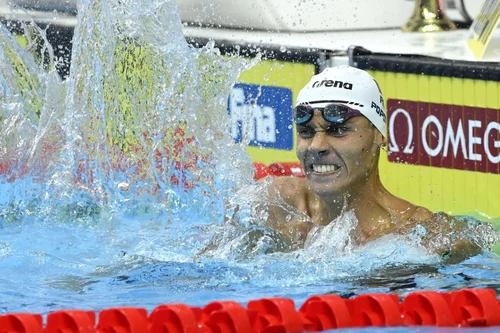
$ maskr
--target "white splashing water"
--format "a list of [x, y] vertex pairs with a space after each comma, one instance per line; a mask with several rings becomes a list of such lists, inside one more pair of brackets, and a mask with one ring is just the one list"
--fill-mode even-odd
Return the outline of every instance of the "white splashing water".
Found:
[[[361, 246], [357, 245], [352, 236], [358, 222], [353, 211], [347, 211], [325, 226], [317, 226], [310, 232], [303, 248], [290, 251], [289, 244], [281, 235], [266, 226], [267, 210], [272, 206], [283, 211], [283, 215], [295, 220], [312, 222], [305, 214], [290, 206], [280, 197], [273, 199], [269, 196], [268, 189], [269, 183], [265, 182], [244, 187], [231, 198], [231, 207], [238, 207], [234, 211], [230, 210], [226, 223], [214, 232], [215, 236], [204, 254], [217, 259], [231, 259], [245, 266], [254, 264], [254, 260], [277, 264], [280, 268], [274, 268], [280, 272], [285, 272], [289, 265], [306, 265], [315, 272], [311, 275], [308, 270], [302, 270], [295, 276], [286, 278], [296, 281], [310, 281], [310, 279], [334, 278], [364, 274], [387, 266], [410, 263], [417, 264], [428, 264], [440, 262], [439, 256], [431, 254], [420, 244], [421, 236], [415, 233], [403, 236], [397, 235], [388, 235]], [[261, 277], [267, 281], [268, 277]]]
[[110, 219], [123, 209], [129, 211], [158, 202], [154, 209], [171, 211], [181, 207], [191, 206], [201, 214], [216, 218], [223, 212], [223, 199], [232, 193], [233, 189], [250, 181], [253, 172], [250, 160], [241, 145], [234, 144], [228, 130], [230, 120], [227, 114], [227, 96], [240, 73], [255, 63], [239, 57], [222, 57], [212, 44], [200, 49], [191, 48], [184, 39], [175, 1], [132, 1], [105, 0], [80, 2], [78, 21], [74, 37], [71, 74], [65, 82], [60, 82], [55, 72], [43, 72], [30, 55], [17, 44], [2, 26], [2, 64], [1, 81], [5, 96], [1, 106], [3, 142], [0, 157], [11, 180], [37, 178], [40, 185], [30, 189], [29, 180], [15, 189], [4, 187], [11, 195], [10, 204], [26, 206], [25, 197], [38, 196], [39, 215], [61, 214], [63, 218], [74, 218], [74, 207], [87, 207], [101, 218]]

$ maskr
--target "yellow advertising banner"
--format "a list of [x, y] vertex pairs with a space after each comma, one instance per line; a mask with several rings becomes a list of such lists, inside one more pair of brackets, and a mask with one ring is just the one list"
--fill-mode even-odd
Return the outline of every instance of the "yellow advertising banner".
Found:
[[373, 71], [371, 73], [379, 83], [386, 97], [387, 102], [389, 142], [387, 155], [380, 163], [383, 183], [393, 192], [406, 199], [435, 211], [442, 211], [456, 215], [470, 215], [487, 220], [500, 218], [500, 82], [452, 77]]

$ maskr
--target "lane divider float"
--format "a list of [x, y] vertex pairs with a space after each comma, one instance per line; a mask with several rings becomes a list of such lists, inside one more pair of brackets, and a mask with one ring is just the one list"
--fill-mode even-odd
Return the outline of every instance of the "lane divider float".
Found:
[[185, 304], [162, 304], [148, 313], [145, 308], [125, 307], [104, 309], [97, 313], [84, 310], [62, 310], [48, 313], [45, 325], [41, 314], [13, 313], [0, 316], [0, 332], [19, 333], [106, 333], [114, 332], [127, 333], [283, 333], [318, 332], [343, 328], [362, 327], [398, 327], [421, 326], [460, 327], [483, 327], [500, 326], [500, 304], [494, 289], [464, 289], [450, 292], [424, 291], [410, 293], [400, 301], [399, 295], [379, 293], [363, 294], [348, 299], [332, 294], [310, 296], [298, 310], [292, 298], [266, 298], [249, 301], [246, 306], [233, 301], [222, 301], [212, 302], [203, 307], [191, 307]]

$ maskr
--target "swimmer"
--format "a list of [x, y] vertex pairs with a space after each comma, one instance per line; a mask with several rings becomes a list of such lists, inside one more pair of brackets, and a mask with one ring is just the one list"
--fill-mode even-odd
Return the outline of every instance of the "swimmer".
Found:
[[[432, 252], [441, 255], [449, 262], [457, 262], [481, 252], [481, 248], [465, 237], [451, 237], [453, 233], [465, 230], [467, 224], [443, 213], [434, 213], [423, 207], [417, 206], [390, 193], [381, 182], [378, 168], [380, 152], [386, 145], [386, 112], [382, 93], [377, 83], [368, 72], [348, 66], [340, 66], [326, 69], [313, 77], [299, 93], [293, 115], [297, 133], [296, 153], [307, 178], [279, 176], [266, 180], [271, 195], [281, 197], [286, 203], [307, 214], [312, 222], [297, 221], [286, 221], [286, 212], [274, 206], [269, 207], [268, 225], [281, 233], [297, 246], [302, 246], [308, 236], [333, 221], [348, 211], [355, 213], [358, 223], [351, 236], [355, 244], [361, 245], [387, 234], [407, 234], [419, 224], [427, 230], [422, 244]], [[446, 236], [451, 241], [439, 242], [440, 235]]]

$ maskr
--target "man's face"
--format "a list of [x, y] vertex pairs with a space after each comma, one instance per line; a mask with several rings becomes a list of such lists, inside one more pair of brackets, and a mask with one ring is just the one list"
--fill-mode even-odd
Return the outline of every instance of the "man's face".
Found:
[[314, 192], [323, 197], [338, 196], [345, 193], [353, 194], [365, 184], [368, 178], [376, 172], [379, 154], [377, 143], [382, 142], [382, 136], [374, 126], [363, 116], [352, 117], [342, 124], [336, 124], [330, 123], [323, 118], [319, 110], [314, 110], [314, 115], [310, 122], [303, 125], [297, 125], [297, 148], [296, 152]]

